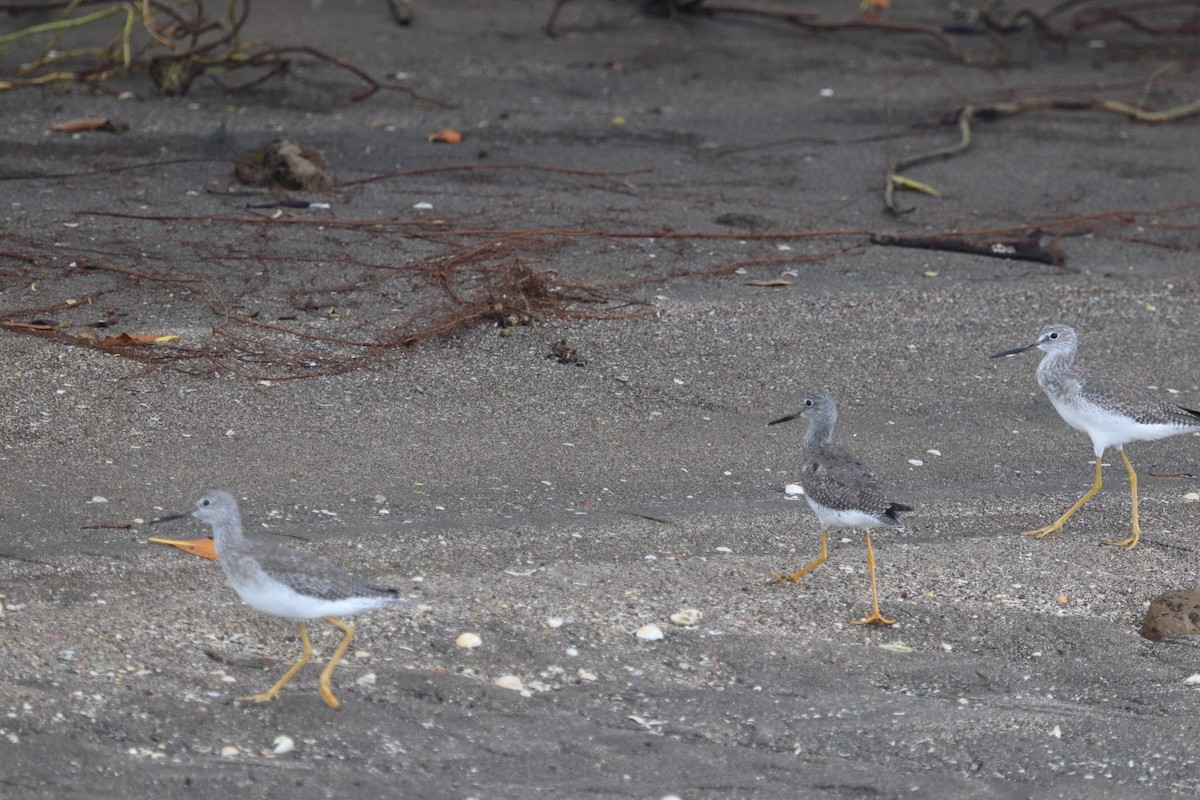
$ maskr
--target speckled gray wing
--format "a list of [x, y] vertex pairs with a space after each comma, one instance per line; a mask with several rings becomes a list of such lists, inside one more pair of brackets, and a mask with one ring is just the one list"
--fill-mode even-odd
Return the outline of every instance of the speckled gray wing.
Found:
[[857, 510], [877, 517], [885, 524], [896, 526], [900, 525], [897, 512], [913, 510], [908, 506], [887, 500], [880, 481], [864, 463], [836, 444], [825, 444], [807, 453], [802, 470], [802, 485], [807, 495], [821, 505], [840, 511]]
[[254, 553], [262, 569], [272, 577], [301, 594], [330, 601], [353, 597], [395, 599], [398, 605], [405, 603], [396, 590], [371, 584], [353, 575], [335, 564], [319, 557], [279, 550], [269, 550], [265, 548]]
[[1085, 400], [1114, 413], [1131, 418], [1141, 424], [1161, 424], [1177, 426], [1182, 430], [1191, 429], [1200, 429], [1200, 412], [1184, 408], [1161, 400], [1146, 390], [1139, 387], [1099, 375], [1085, 374], [1079, 382], [1080, 391]]

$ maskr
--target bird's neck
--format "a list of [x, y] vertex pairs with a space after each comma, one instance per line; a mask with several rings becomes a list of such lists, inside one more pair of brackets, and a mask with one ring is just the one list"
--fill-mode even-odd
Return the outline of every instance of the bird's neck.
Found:
[[239, 546], [245, 542], [240, 516], [236, 515], [232, 518], [213, 525], [214, 548], [217, 552], [219, 559], [222, 552], [226, 552]]
[[832, 443], [832, 433], [835, 420], [825, 417], [819, 417], [810, 421], [810, 425], [805, 438], [804, 445], [806, 449], [812, 449], [821, 445]]
[[1074, 372], [1075, 353], [1070, 351], [1047, 352], [1038, 366], [1037, 375], [1039, 385], [1044, 388], [1048, 385], [1056, 384], [1070, 377]]

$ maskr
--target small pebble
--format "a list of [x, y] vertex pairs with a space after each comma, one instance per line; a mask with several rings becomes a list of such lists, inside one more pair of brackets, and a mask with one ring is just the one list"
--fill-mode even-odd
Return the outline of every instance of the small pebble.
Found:
[[1186, 501], [1193, 502], [1200, 501], [1200, 493], [1196, 492], [1188, 492], [1183, 495], [1183, 499]]
[[[589, 682], [598, 680], [598, 676], [590, 670], [580, 669], [577, 673], [580, 680]], [[1196, 677], [1200, 677], [1200, 676], [1193, 676]]]
[[455, 641], [455, 645], [460, 648], [469, 649], [477, 648], [482, 644], [482, 640], [477, 634], [469, 632], [464, 632], [457, 637]]
[[278, 735], [273, 742], [274, 746], [272, 752], [277, 755], [285, 754], [293, 751], [295, 747], [295, 743], [293, 739], [286, 735]]
[[224, 746], [219, 750], [220, 755], [228, 757], [233, 757], [239, 755], [240, 751], [237, 747], [233, 746]]
[[377, 675], [373, 672], [367, 672], [354, 681], [358, 685], [367, 686], [371, 686], [375, 685], [377, 681]]
[[504, 688], [519, 692], [525, 689], [519, 677], [515, 675], [506, 675], [498, 678], [494, 681], [494, 685]]
[[798, 484], [787, 484], [784, 490], [786, 495], [793, 496], [803, 495], [804, 493], [803, 487]]
[[664, 634], [661, 628], [656, 623], [650, 623], [638, 629], [635, 635], [640, 639], [647, 641], [655, 641], [664, 639]]
[[919, 467], [924, 465], [924, 461], [920, 459], [909, 459], [908, 462], [911, 465], [915, 467]]
[[1200, 673], [1195, 673], [1197, 674], [1193, 674], [1184, 680], [1184, 684], [1188, 686], [1195, 686], [1200, 685]]
[[674, 625], [688, 627], [697, 625], [704, 615], [702, 611], [692, 608], [686, 608], [671, 615], [670, 620]]
[[552, 629], [556, 629], [561, 628], [564, 623], [564, 619], [557, 617], [551, 617], [546, 620], [545, 627]]

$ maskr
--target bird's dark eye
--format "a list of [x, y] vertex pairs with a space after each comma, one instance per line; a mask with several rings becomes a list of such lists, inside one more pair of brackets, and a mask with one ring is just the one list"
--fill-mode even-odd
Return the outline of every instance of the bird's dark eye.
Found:
[[210, 500], [206, 499], [204, 499], [200, 502], [202, 506], [206, 507], [210, 505]]
[[811, 408], [814, 404], [812, 400], [810, 399], [806, 399], [805, 402], [805, 407], [807, 408]]
[[1052, 340], [1058, 339], [1059, 335], [1057, 332], [1053, 332], [1051, 333], [1050, 333], [1048, 338]]

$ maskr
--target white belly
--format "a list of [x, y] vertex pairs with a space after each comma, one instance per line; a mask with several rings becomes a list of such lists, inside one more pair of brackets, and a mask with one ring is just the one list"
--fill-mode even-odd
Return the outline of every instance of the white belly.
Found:
[[1058, 413], [1068, 425], [1087, 434], [1093, 442], [1095, 455], [1099, 458], [1108, 447], [1119, 446], [1132, 441], [1152, 441], [1185, 432], [1184, 428], [1176, 425], [1139, 423], [1127, 417], [1095, 408], [1062, 402], [1050, 395], [1051, 401]]
[[391, 605], [391, 600], [386, 597], [331, 599], [316, 598], [301, 594], [284, 584], [270, 578], [259, 570], [249, 579], [244, 578], [232, 586], [245, 603], [260, 612], [295, 621], [311, 620], [326, 617], [339, 617], [348, 616]]
[[809, 505], [819, 518], [822, 529], [841, 528], [870, 528], [881, 527], [885, 525], [878, 517], [859, 510], [848, 510], [842, 511], [833, 509], [815, 502], [811, 498], [806, 496]]

